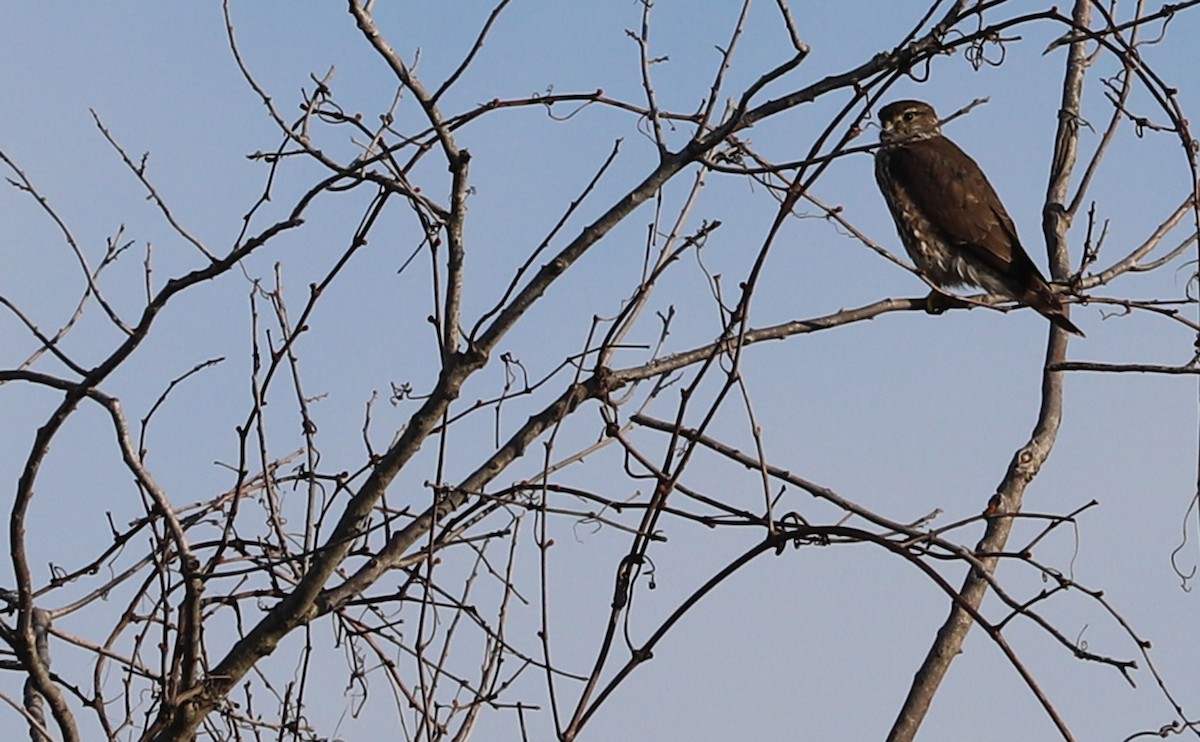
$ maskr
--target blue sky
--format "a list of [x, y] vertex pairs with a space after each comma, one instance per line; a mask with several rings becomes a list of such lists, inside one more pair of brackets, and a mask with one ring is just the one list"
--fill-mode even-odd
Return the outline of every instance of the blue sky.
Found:
[[[132, 320], [144, 302], [142, 259], [151, 244], [156, 282], [202, 265], [201, 256], [172, 232], [93, 124], [91, 108], [133, 156], [148, 152], [149, 174], [180, 221], [218, 252], [233, 243], [267, 173], [246, 155], [278, 147], [279, 133], [233, 63], [216, 4], [114, 2], [63, 7], [9, 3], [0, 12], [0, 54], [8, 73], [0, 147], [53, 202], [94, 264], [119, 228], [134, 247], [103, 278], [114, 307]], [[915, 520], [940, 507], [943, 524], [979, 514], [1034, 422], [1047, 323], [1027, 309], [1005, 314], [980, 309], [937, 317], [908, 313], [747, 349], [744, 371], [769, 460], [899, 521]], [[802, 549], [760, 559], [702, 602], [600, 712], [583, 739], [878, 739], [884, 736], [949, 602], [909, 565], [862, 545]], [[1181, 588], [1169, 559], [1188, 524], [1183, 566], [1197, 563], [1195, 514], [1186, 520], [1196, 481], [1196, 382], [1188, 377], [1074, 374], [1067, 380], [1065, 420], [1054, 453], [1025, 498], [1029, 512], [1063, 513], [1097, 499], [1074, 533], [1062, 528], [1035, 555], [1099, 590], [1154, 648], [1153, 658], [1186, 710], [1200, 707], [1195, 595]], [[136, 421], [172, 379], [209, 358], [227, 359], [174, 393], [152, 426], [148, 463], [177, 504], [222, 491], [248, 404], [250, 277], [272, 282], [277, 263], [294, 311], [345, 246], [368, 199], [363, 193], [323, 197], [303, 230], [280, 239], [233, 273], [192, 290], [169, 308], [136, 358], [105, 385]], [[633, 116], [593, 106], [560, 123], [533, 109], [496, 112], [459, 132], [473, 159], [468, 232], [468, 325], [498, 299], [509, 277], [621, 138], [617, 163], [566, 229], [572, 235], [648, 172], [656, 154]], [[391, 213], [325, 298], [299, 348], [328, 471], [361, 466], [363, 414], [371, 393], [405, 381], [427, 390], [435, 370], [427, 262], [396, 273], [415, 245], [411, 224]], [[1046, 266], [1039, 227], [1065, 52], [1041, 53], [1062, 29], [1031, 24], [1008, 47], [1004, 65], [973, 70], [960, 55], [936, 59], [927, 82], [902, 81], [887, 96], [926, 98], [946, 114], [984, 96], [990, 102], [948, 126], [948, 133], [980, 162], [1010, 210], [1036, 263]], [[624, 32], [640, 23], [640, 4], [515, 0], [474, 65], [444, 101], [456, 113], [491, 99], [601, 89], [610, 97], [642, 101], [635, 45]], [[233, 17], [246, 63], [286, 117], [296, 116], [300, 90], [332, 68], [335, 100], [372, 122], [391, 102], [396, 86], [340, 4], [233, 3]], [[142, 511], [97, 410], [85, 410], [61, 433], [42, 475], [29, 527], [35, 564], [77, 565], [107, 541], [106, 511], [120, 524]], [[922, 296], [926, 287], [821, 219], [790, 219], [778, 239], [753, 305], [752, 325], [813, 317], [887, 297]], [[503, 344], [538, 378], [580, 350], [593, 315], [613, 316], [639, 275], [650, 210], [644, 207], [566, 275]], [[1025, 621], [1005, 633], [1080, 739], [1118, 739], [1173, 719], [1152, 678], [1142, 669], [1134, 690], [1112, 669], [1082, 663]], [[922, 739], [1055, 739], [1054, 730], [997, 648], [976, 631], [956, 661], [923, 727]], [[1170, 135], [1136, 136], [1127, 126], [1117, 137], [1091, 193], [1110, 231], [1101, 266], [1139, 243], [1187, 195], [1190, 179]], [[554, 521], [555, 657], [582, 672], [593, 659], [625, 534]], [[46, 329], [65, 322], [82, 288], [78, 267], [55, 229], [23, 193], [0, 190], [5, 235], [0, 291]], [[891, 48], [921, 15], [923, 4], [854, 1], [793, 8], [812, 57], [759, 96], [780, 96]], [[691, 112], [704, 97], [739, 4], [658, 2], [651, 29], [655, 87], [664, 108]], [[460, 60], [490, 8], [482, 3], [379, 3], [377, 22], [392, 44], [428, 82], [440, 81]], [[723, 221], [701, 253], [731, 292], [745, 275], [778, 207], [766, 190], [733, 176], [712, 175], [690, 222]], [[761, 534], [729, 535], [671, 521], [668, 545], [653, 551], [657, 589], [639, 591], [632, 630], [646, 632], [711, 573]], [[1074, 360], [1181, 364], [1191, 359], [1194, 337], [1184, 329], [1142, 314], [1109, 318], [1093, 304], [1072, 311], [1089, 338], [1071, 342]], [[866, 153], [835, 162], [814, 190], [872, 238], [901, 253]], [[703, 271], [689, 254], [649, 306], [679, 311], [668, 352], [709, 341], [720, 328]], [[11, 383], [0, 394], [9, 445], [0, 450], [0, 474], [8, 492], [56, 395]], [[771, 162], [798, 160], [843, 97], [788, 111], [742, 133]], [[1188, 11], [1144, 55], [1198, 121], [1194, 47], [1200, 21]], [[1069, 594], [1045, 609], [1065, 634], [1104, 655], [1142, 659], [1096, 603]], [[787, 55], [772, 3], [756, 4], [728, 81], [735, 92]], [[762, 506], [755, 475], [701, 455], [685, 480], [747, 510]], [[648, 484], [621, 477], [621, 456], [610, 448], [563, 472], [559, 479], [622, 499], [645, 496]], [[1193, 267], [1178, 262], [1150, 275], [1126, 276], [1096, 294], [1120, 297], [1180, 297]], [[467, 419], [447, 463], [447, 480], [463, 477], [491, 448], [493, 418]], [[93, 308], [63, 346], [86, 363], [97, 363], [118, 339]], [[391, 726], [390, 701], [381, 682], [360, 717], [338, 728], [344, 739], [374, 739]], [[320, 172], [300, 162], [287, 167], [257, 224], [279, 217]], [[333, 672], [310, 716], [328, 732], [348, 705], [344, 676]], [[276, 454], [299, 444], [292, 402], [282, 391], [268, 411]], [[15, 368], [34, 346], [12, 314], [0, 314], [4, 368]], [[595, 440], [602, 423], [593, 409], [563, 428], [559, 455]], [[373, 416], [373, 442], [383, 447], [413, 407], [379, 402]], [[422, 496], [434, 462], [427, 449], [393, 487], [397, 498]], [[1098, 79], [1116, 69], [1102, 58], [1085, 92], [1085, 116], [1099, 129], [1109, 114]], [[745, 412], [732, 404], [719, 415], [720, 438], [745, 449], [753, 445]], [[484, 371], [463, 393], [464, 404], [498, 393], [504, 378], [499, 368]], [[1041, 577], [1014, 563], [1000, 575], [1019, 595], [1037, 594]], [[511, 713], [486, 717], [480, 739], [518, 739]], [[782, 506], [820, 519], [837, 517], [803, 493], [788, 492]], [[344, 129], [322, 131], [319, 144], [340, 157], [355, 150]], [[532, 648], [535, 615], [531, 606], [514, 614], [513, 635]], [[508, 432], [549, 397], [510, 404], [501, 423]], [[440, 197], [447, 175], [433, 160], [414, 175]], [[537, 474], [539, 454], [515, 464], [496, 485]], [[659, 327], [649, 310], [628, 342], [652, 343]], [[665, 214], [680, 205], [686, 176], [664, 192]], [[661, 457], [663, 436], [641, 431], [635, 439]], [[87, 677], [79, 656], [64, 649], [55, 660]], [[650, 411], [669, 418], [677, 397], [668, 392]], [[62, 628], [84, 634], [93, 618], [67, 617]], [[406, 101], [397, 125], [417, 126], [418, 112]], [[1078, 263], [1085, 230], [1071, 232], [1072, 262]], [[519, 564], [536, 568], [530, 530]], [[545, 708], [531, 723], [541, 736], [549, 731]], [[1003, 11], [1013, 15], [1044, 7], [1025, 1]], [[645, 356], [631, 350], [616, 357], [629, 365]], [[691, 133], [683, 127], [669, 138], [678, 147]], [[957, 537], [974, 544], [979, 525]], [[36, 367], [63, 374], [51, 358]]]

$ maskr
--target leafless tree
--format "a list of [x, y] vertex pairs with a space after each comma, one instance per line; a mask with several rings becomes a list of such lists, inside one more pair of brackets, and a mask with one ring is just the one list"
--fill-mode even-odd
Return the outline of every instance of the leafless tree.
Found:
[[[1171, 34], [1171, 23], [1200, 2], [1126, 8], [1079, 0], [1068, 10], [1000, 0], [935, 0], [887, 49], [835, 74], [807, 74], [810, 45], [786, 0], [741, 6], [692, 109], [663, 104], [686, 96], [662, 88], [654, 3], [642, 0], [629, 47], [640, 71], [636, 98], [600, 89], [554, 90], [463, 105], [455, 90], [482, 64], [511, 7], [502, 0], [477, 20], [472, 42], [451, 73], [429, 78], [367, 0], [348, 0], [348, 22], [391, 79], [390, 108], [362, 113], [339, 99], [339, 76], [318, 70], [298, 100], [261, 82], [237, 36], [237, 8], [225, 7], [230, 54], [278, 133], [254, 155], [264, 183], [228, 245], [200, 238], [99, 110], [94, 122], [175, 236], [172, 248], [146, 246], [137, 272], [137, 243], [118, 230], [101, 249], [78, 237], [38, 181], [37, 166], [1, 153], [11, 185], [52, 224], [77, 261], [80, 290], [52, 328], [7, 293], [0, 300], [23, 334], [4, 343], [3, 395], [52, 400], [29, 437], [8, 439], [23, 455], [11, 484], [3, 667], [25, 686], [22, 699], [6, 692], [10, 730], [23, 721], [32, 739], [330, 739], [339, 733], [312, 721], [328, 683], [343, 683], [354, 715], [370, 695], [392, 698], [397, 738], [465, 740], [483, 723], [517, 738], [586, 739], [590, 721], [621, 703], [614, 695], [697, 605], [750, 564], [774, 555], [800, 560], [812, 548], [868, 545], [934, 585], [949, 610], [897, 714], [889, 739], [912, 740], [971, 629], [996, 644], [1065, 740], [1073, 733], [1006, 630], [1013, 623], [1037, 628], [1069, 654], [1125, 675], [1149, 671], [1173, 711], [1160, 730], [1200, 736], [1195, 687], [1178, 695], [1155, 671], [1149, 644], [1098, 587], [1078, 584], [1064, 565], [1040, 561], [1036, 546], [1078, 527], [1088, 501], [1053, 514], [1024, 512], [1023, 495], [1050, 456], [1066, 414], [1063, 386], [1081, 372], [1195, 374], [1200, 365], [1068, 360], [1068, 336], [1049, 330], [1031, 434], [974, 513], [950, 523], [879, 510], [805, 477], [788, 454], [769, 456], [750, 348], [770, 340], [792, 342], [927, 308], [924, 297], [891, 298], [770, 324], [751, 311], [786, 231], [801, 218], [811, 240], [852, 239], [858, 251], [915, 274], [890, 233], [868, 234], [826, 177], [876, 147], [871, 119], [899, 82], [938, 81], [943, 70], [968, 64], [1005, 74], [1008, 52], [1048, 33], [1055, 39], [1038, 65], [1062, 79], [1060, 104], [1028, 113], [1057, 123], [1042, 213], [1042, 238], [1053, 276], [1075, 302], [1148, 317], [1200, 337], [1192, 294], [1146, 296], [1123, 288], [1133, 275], [1196, 268], [1197, 143], [1180, 100], [1193, 81], [1162, 78], [1142, 51], [1150, 44], [1192, 44]], [[564, 185], [560, 202], [540, 204], [542, 233], [521, 242], [472, 221], [476, 209], [500, 225], [506, 199], [520, 197], [521, 172], [510, 172], [511, 193], [477, 190], [471, 145], [502, 146], [488, 127], [519, 120], [552, 137], [601, 115], [614, 132], [590, 172], [560, 172], [533, 146], [519, 155]], [[1153, 227], [1136, 246], [1110, 245], [1088, 191], [1112, 148], [1134, 136], [1166, 141], [1188, 179], [1160, 193]], [[65, 507], [44, 481], [60, 469], [85, 470], [107, 494], [81, 502], [95, 526], [93, 557], [76, 564], [73, 538], [45, 539], [39, 508]], [[730, 556], [665, 610], [641, 608], [656, 583], [655, 559], [688, 541]], [[194, 316], [193, 333], [227, 333], [241, 358], [198, 358], [178, 369], [154, 364], [166, 313]], [[1079, 643], [1050, 608], [1067, 596], [1094, 601], [1132, 641], [1115, 654]], [[775, 216], [760, 221], [757, 244], [726, 244], [717, 269], [705, 247], [722, 244], [727, 214], [705, 196], [710, 188], [747, 190]], [[165, 436], [208, 441], [230, 455], [218, 462], [221, 487], [199, 489], [153, 455]], [[243, 412], [234, 431], [194, 428], [173, 402], [193, 389], [235, 399]], [[749, 76], [735, 62], [756, 22], [789, 38], [790, 52]], [[249, 335], [201, 297], [215, 284], [243, 297]], [[783, 118], [795, 132], [790, 153], [758, 147], [747, 131]], [[554, 617], [585, 594], [593, 623], [568, 626]], [[1037, 575], [1044, 587], [1031, 593], [1004, 582], [1001, 565]], [[1010, 311], [997, 297], [968, 296], [955, 311]], [[562, 640], [584, 630], [591, 656], [564, 658]], [[103, 445], [61, 456], [78, 426]], [[123, 392], [132, 379], [151, 396], [132, 407]], [[583, 531], [604, 540], [563, 546], [563, 536]], [[988, 116], [967, 96], [958, 115]], [[1083, 343], [1103, 343], [1104, 324]], [[353, 417], [361, 440], [345, 440]]]

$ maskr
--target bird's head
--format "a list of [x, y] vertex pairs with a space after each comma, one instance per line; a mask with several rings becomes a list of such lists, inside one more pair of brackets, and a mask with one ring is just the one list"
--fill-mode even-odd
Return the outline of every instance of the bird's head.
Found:
[[879, 113], [881, 127], [880, 140], [885, 144], [905, 140], [917, 140], [941, 135], [938, 117], [933, 107], [923, 101], [909, 100], [899, 100], [891, 103], [881, 109]]

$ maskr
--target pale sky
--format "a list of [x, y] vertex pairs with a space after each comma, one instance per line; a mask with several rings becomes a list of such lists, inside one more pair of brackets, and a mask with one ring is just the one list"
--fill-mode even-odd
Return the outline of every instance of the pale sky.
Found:
[[[148, 151], [149, 174], [180, 222], [218, 252], [228, 248], [263, 186], [266, 168], [246, 155], [278, 148], [280, 134], [234, 64], [218, 4], [109, 2], [64, 6], [8, 2], [0, 12], [0, 60], [7, 71], [0, 146], [55, 205], [94, 265], [118, 228], [134, 247], [103, 277], [109, 300], [130, 320], [144, 304], [143, 259], [151, 243], [156, 285], [202, 264], [201, 256], [173, 232], [94, 125], [90, 108], [133, 157]], [[1047, 322], [1031, 311], [974, 310], [934, 316], [911, 312], [747, 349], [743, 369], [769, 461], [898, 521], [914, 521], [940, 508], [939, 525], [979, 515], [1035, 421]], [[756, 560], [693, 610], [595, 716], [583, 740], [883, 739], [950, 604], [914, 567], [868, 545], [795, 548]], [[1172, 551], [1185, 571], [1200, 560], [1194, 498], [1197, 466], [1197, 382], [1190, 376], [1072, 374], [1067, 380], [1064, 421], [1052, 456], [1025, 496], [1026, 512], [1066, 514], [1095, 498], [1099, 505], [1037, 546], [1034, 557], [1099, 591], [1144, 640], [1167, 686], [1193, 719], [1200, 715], [1200, 604], [1173, 571]], [[238, 426], [249, 410], [250, 278], [271, 282], [278, 262], [294, 313], [348, 241], [367, 201], [355, 193], [324, 198], [302, 229], [170, 306], [137, 356], [103, 386], [136, 422], [172, 380], [210, 358], [227, 359], [175, 392], [150, 428], [148, 464], [177, 505], [202, 499], [229, 487]], [[654, 167], [655, 151], [635, 116], [593, 106], [560, 123], [531, 108], [491, 114], [458, 133], [473, 156], [465, 324], [471, 327], [621, 138], [621, 156], [567, 230], [571, 236]], [[416, 243], [406, 222], [395, 216], [345, 270], [299, 345], [326, 471], [360, 467], [364, 408], [377, 390], [372, 443], [383, 447], [414, 406], [385, 403], [392, 382], [427, 391], [434, 373], [427, 267], [396, 273]], [[901, 81], [886, 98], [925, 98], [946, 115], [980, 97], [990, 100], [946, 129], [980, 163], [1009, 209], [1034, 260], [1046, 270], [1040, 227], [1065, 51], [1041, 52], [1063, 29], [1031, 25], [1015, 30], [1003, 64], [974, 71], [961, 55], [936, 59], [926, 82]], [[636, 45], [624, 32], [640, 25], [640, 4], [514, 0], [469, 71], [443, 102], [455, 114], [494, 98], [591, 91], [643, 103]], [[1042, 606], [1061, 633], [1099, 654], [1138, 661], [1134, 689], [1111, 667], [1081, 662], [1030, 622], [1016, 619], [1004, 634], [1080, 740], [1118, 740], [1175, 718], [1136, 647], [1097, 602], [1070, 593]], [[372, 122], [392, 103], [396, 82], [357, 32], [344, 4], [237, 3], [232, 13], [246, 64], [286, 117], [298, 116], [299, 92], [332, 68], [335, 101]], [[90, 408], [61, 433], [43, 470], [28, 525], [38, 584], [91, 558], [110, 538], [105, 512], [121, 525], [143, 511], [98, 410]], [[925, 286], [821, 218], [789, 220], [776, 243], [753, 305], [752, 326], [815, 317], [889, 297], [924, 296]], [[639, 273], [650, 209], [645, 206], [569, 272], [503, 345], [538, 379], [582, 348], [593, 315], [614, 316]], [[1054, 740], [1057, 732], [998, 648], [977, 630], [955, 662], [922, 728], [921, 740]], [[1099, 264], [1105, 266], [1140, 243], [1186, 196], [1190, 183], [1177, 140], [1164, 133], [1137, 137], [1127, 125], [1118, 135], [1089, 195], [1109, 230]], [[612, 598], [612, 577], [629, 535], [563, 519], [553, 522], [554, 658], [578, 674], [590, 669]], [[0, 292], [47, 330], [68, 319], [82, 288], [78, 267], [58, 232], [26, 194], [0, 189], [4, 233]], [[779, 97], [893, 47], [923, 14], [924, 3], [793, 3], [810, 58], [755, 99]], [[651, 25], [654, 85], [662, 108], [690, 113], [703, 101], [740, 3], [657, 1]], [[668, 542], [652, 549], [656, 590], [639, 590], [629, 631], [642, 638], [705, 579], [760, 537], [664, 521]], [[722, 221], [700, 256], [731, 294], [748, 271], [778, 207], [767, 190], [734, 176], [711, 175], [690, 222]], [[434, 87], [457, 65], [490, 9], [486, 3], [377, 3], [377, 21], [392, 45]], [[1194, 336], [1179, 324], [1095, 304], [1072, 309], [1087, 338], [1071, 341], [1071, 360], [1182, 365], [1192, 357]], [[711, 341], [720, 325], [704, 275], [691, 253], [653, 300], [629, 343], [654, 343], [659, 325], [652, 313], [676, 309], [668, 353]], [[357, 720], [342, 668], [324, 670], [306, 713], [322, 733], [348, 740], [396, 739], [392, 696], [380, 678]], [[903, 254], [865, 153], [837, 160], [813, 191], [873, 239]], [[10, 383], [0, 390], [7, 445], [0, 448], [0, 503], [8, 506], [35, 431], [59, 399], [47, 391]], [[1200, 13], [1184, 12], [1143, 55], [1200, 122], [1194, 41], [1200, 34]], [[845, 94], [775, 116], [741, 135], [773, 163], [801, 158]], [[789, 52], [772, 2], [755, 5], [727, 89], [738, 92]], [[755, 474], [703, 455], [683, 481], [749, 511], [763, 507]], [[624, 477], [619, 451], [606, 449], [557, 478], [620, 499], [645, 499], [650, 484]], [[1150, 275], [1124, 276], [1097, 296], [1181, 298], [1193, 266], [1181, 260]], [[492, 450], [493, 416], [467, 422], [447, 463], [446, 480], [463, 478]], [[93, 307], [63, 346], [87, 365], [99, 361], [119, 339]], [[320, 175], [311, 164], [286, 168], [260, 218], [268, 224]], [[0, 312], [1, 365], [14, 369], [37, 346], [12, 313]], [[397, 503], [426, 497], [434, 459], [427, 449], [391, 489]], [[560, 457], [596, 439], [603, 425], [594, 409], [571, 419], [555, 445]], [[1084, 116], [1099, 130], [1110, 115], [1100, 80], [1116, 69], [1103, 59], [1085, 90]], [[729, 444], [753, 450], [743, 406], [724, 407], [713, 433]], [[299, 444], [293, 399], [272, 400], [278, 455]], [[512, 710], [486, 712], [475, 739], [520, 739]], [[998, 575], [1012, 593], [1029, 599], [1044, 586], [1034, 571], [1011, 562]], [[559, 382], [504, 409], [507, 433], [562, 388]], [[829, 523], [838, 517], [806, 494], [789, 489], [778, 506]], [[538, 606], [515, 607], [509, 638], [532, 651]], [[531, 739], [552, 739], [553, 724], [529, 676]], [[462, 404], [497, 394], [505, 381], [498, 365], [467, 386]], [[56, 647], [55, 669], [91, 684], [81, 657]], [[541, 447], [494, 482], [497, 487], [538, 473]], [[356, 151], [344, 130], [323, 131], [319, 144], [338, 157]], [[415, 173], [435, 199], [445, 196], [440, 160]], [[533, 588], [537, 559], [529, 528], [519, 563]], [[100, 614], [63, 618], [60, 628], [86, 636]], [[671, 418], [679, 385], [649, 407], [651, 416]], [[660, 460], [666, 437], [644, 430], [634, 437]], [[690, 173], [666, 190], [664, 209], [679, 208]], [[1080, 262], [1085, 219], [1071, 233], [1072, 264]], [[19, 678], [6, 673], [0, 691], [19, 699]], [[417, 128], [417, 111], [405, 100], [399, 122]], [[976, 523], [953, 538], [972, 545], [982, 530]], [[617, 364], [641, 363], [644, 351], [618, 353]], [[4, 560], [0, 587], [12, 587], [12, 565]], [[1085, 132], [1083, 156], [1094, 150], [1097, 132]], [[668, 136], [679, 147], [691, 132], [683, 126]], [[271, 662], [288, 669], [290, 643]], [[1140, 92], [1130, 105], [1158, 114]], [[66, 374], [51, 357], [34, 368]], [[1024, 1], [1004, 16], [1044, 8]], [[1017, 528], [1014, 549], [1037, 530]], [[958, 586], [961, 564], [941, 572]], [[213, 629], [210, 654], [226, 645]]]

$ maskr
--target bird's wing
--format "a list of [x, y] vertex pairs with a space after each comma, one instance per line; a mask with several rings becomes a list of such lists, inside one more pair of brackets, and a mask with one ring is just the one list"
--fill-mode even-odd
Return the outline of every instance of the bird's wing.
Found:
[[946, 137], [933, 137], [896, 147], [890, 158], [891, 174], [906, 191], [916, 206], [950, 243], [974, 250], [978, 258], [990, 264], [1002, 274], [1007, 274], [1014, 268], [1021, 269], [1033, 264], [1020, 246], [1015, 226], [993, 188], [977, 163]]

